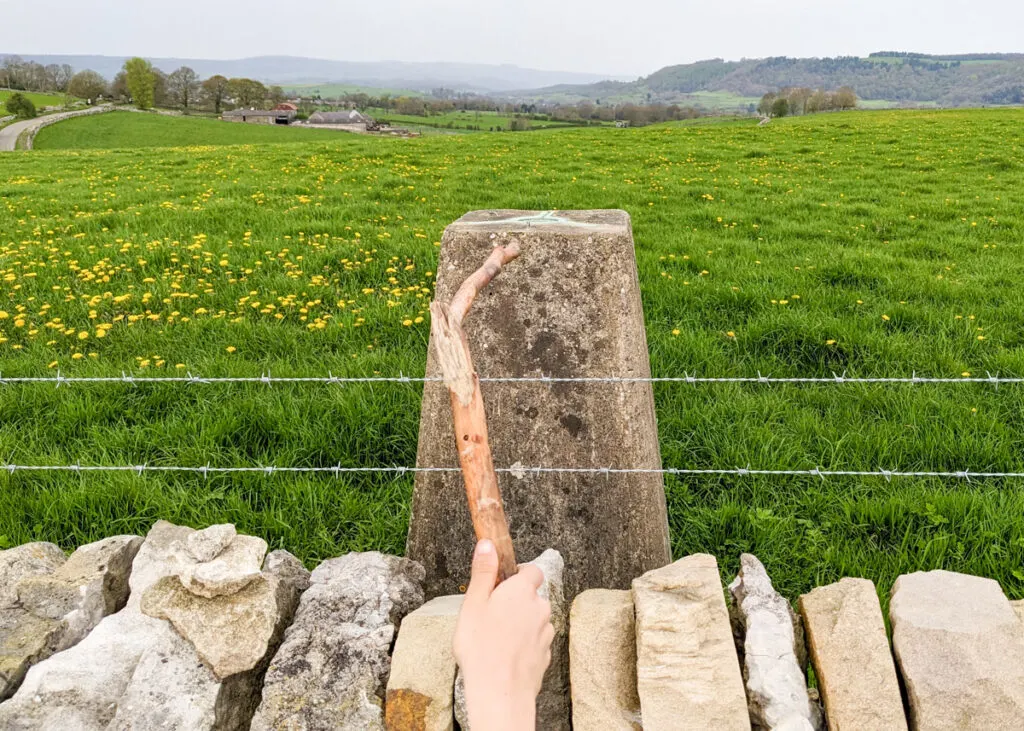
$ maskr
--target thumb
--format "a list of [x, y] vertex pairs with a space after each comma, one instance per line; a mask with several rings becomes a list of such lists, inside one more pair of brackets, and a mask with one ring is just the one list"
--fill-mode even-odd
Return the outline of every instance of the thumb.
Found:
[[466, 593], [466, 602], [483, 602], [487, 600], [496, 586], [499, 567], [499, 561], [494, 543], [488, 539], [482, 539], [477, 544], [473, 556], [470, 581]]

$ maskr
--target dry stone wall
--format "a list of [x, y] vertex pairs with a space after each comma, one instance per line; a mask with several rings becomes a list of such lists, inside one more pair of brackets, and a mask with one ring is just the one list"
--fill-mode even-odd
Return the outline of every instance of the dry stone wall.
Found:
[[[462, 596], [445, 596], [424, 604], [424, 568], [409, 559], [373, 553], [351, 554], [324, 562], [311, 573], [286, 551], [267, 552], [266, 542], [224, 525], [198, 530], [159, 521], [145, 537], [119, 536], [78, 548], [69, 558], [53, 544], [35, 543], [0, 552], [0, 729], [7, 731], [98, 731], [158, 729], [193, 731], [347, 730], [448, 731], [469, 729], [451, 647]], [[567, 662], [550, 667], [538, 703], [538, 728], [582, 731], [660, 729], [850, 730], [1017, 728], [1024, 712], [1024, 604], [1010, 601], [992, 580], [941, 571], [903, 575], [893, 587], [890, 608], [893, 641], [890, 647], [875, 586], [865, 579], [846, 579], [801, 596], [798, 615], [774, 589], [763, 565], [752, 555], [741, 556], [741, 572], [726, 590], [713, 556], [691, 556], [636, 578], [631, 590], [587, 590], [567, 606], [561, 555], [548, 550], [535, 561], [543, 569], [557, 637]], [[814, 668], [818, 689], [808, 689], [808, 664]]]

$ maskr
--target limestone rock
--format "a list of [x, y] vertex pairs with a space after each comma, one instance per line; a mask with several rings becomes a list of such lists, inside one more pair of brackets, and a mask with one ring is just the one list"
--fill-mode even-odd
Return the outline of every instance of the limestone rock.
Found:
[[292, 625], [285, 632], [284, 639], [267, 672], [261, 702], [252, 723], [253, 731], [276, 731], [284, 728], [308, 731], [383, 729], [383, 700], [390, 663], [389, 652], [402, 617], [423, 603], [423, 567], [411, 560], [374, 553], [360, 553], [326, 561], [312, 572], [309, 589], [303, 594]]
[[143, 613], [156, 618], [169, 620], [177, 632], [194, 646], [201, 659], [212, 669], [215, 676], [222, 680], [228, 677], [254, 669], [266, 655], [279, 620], [277, 593], [277, 580], [259, 576], [235, 594], [210, 598], [190, 593], [176, 577], [165, 577], [145, 592], [141, 608]]
[[182, 546], [187, 537], [193, 533], [194, 529], [175, 525], [159, 519], [150, 530], [138, 552], [133, 565], [129, 582], [130, 592], [127, 606], [138, 611], [145, 590], [164, 576], [177, 576], [184, 566]]
[[50, 574], [65, 562], [67, 557], [59, 547], [51, 543], [30, 543], [0, 552], [0, 607], [9, 606], [17, 600], [17, 586], [22, 580], [31, 576]]
[[0, 611], [0, 699], [8, 697], [17, 689], [30, 665], [76, 644], [106, 616], [123, 606], [127, 598], [127, 584], [132, 560], [143, 539], [133, 536], [120, 536], [81, 547], [65, 562], [63, 552], [48, 543], [40, 552], [33, 550], [36, 558], [17, 562], [23, 568], [34, 566], [57, 567], [47, 574], [31, 571], [6, 590], [7, 595], [16, 594], [16, 599]]
[[537, 700], [537, 727], [546, 731], [569, 731], [571, 724], [568, 645], [569, 623], [569, 605], [565, 599], [564, 578], [565, 563], [557, 550], [547, 549], [536, 559], [530, 563], [539, 567], [544, 575], [544, 580], [537, 594], [548, 600], [551, 608], [551, 622], [555, 631], [551, 649], [551, 663], [545, 675], [542, 687]]
[[906, 731], [907, 727], [898, 681], [882, 613], [874, 584], [868, 579], [845, 578], [837, 583], [815, 589], [800, 598], [800, 608], [812, 660], [824, 704], [828, 727], [833, 731]]
[[[250, 583], [260, 576], [262, 565], [267, 552], [267, 544], [263, 539], [250, 536], [237, 536], [211, 560], [192, 564], [182, 561], [184, 565], [178, 576], [183, 586], [191, 593], [208, 598], [232, 595], [242, 590]], [[190, 548], [189, 557], [193, 556]]]
[[820, 731], [823, 727], [822, 714], [817, 704], [810, 701], [803, 662], [806, 655], [803, 633], [799, 618], [793, 611], [788, 601], [775, 591], [764, 567], [756, 557], [750, 554], [742, 554], [740, 572], [729, 588], [744, 631], [743, 668], [752, 728], [769, 731], [782, 728]]
[[205, 529], [199, 530], [189, 536], [186, 540], [186, 547], [192, 558], [201, 563], [210, 562], [223, 552], [233, 541], [237, 534], [235, 526], [231, 524], [212, 525]]
[[1019, 728], [1024, 711], [1024, 638], [1018, 618], [996, 581], [939, 570], [899, 576], [892, 590], [890, 608], [894, 648], [909, 702], [911, 728], [932, 731], [959, 729], [1000, 729]]
[[698, 554], [680, 560], [666, 567], [649, 572], [633, 582], [637, 644], [637, 680], [644, 731], [713, 728], [717, 730], [740, 729], [746, 731], [751, 728], [743, 682], [716, 560], [713, 556]]
[[468, 712], [466, 704], [465, 689], [461, 671], [458, 672], [456, 680], [454, 696], [454, 710], [456, 720], [461, 731], [471, 731], [471, 727], [469, 723]]
[[104, 617], [121, 609], [127, 601], [129, 579], [132, 563], [143, 541], [139, 536], [115, 536], [76, 549], [67, 561], [49, 575], [31, 577], [20, 582], [17, 588], [19, 604], [35, 616], [63, 621], [63, 637], [55, 651], [60, 651], [78, 642]]
[[[259, 699], [261, 675], [277, 642], [272, 641], [266, 658], [255, 669], [219, 680], [201, 659], [194, 646], [175, 631], [169, 622], [144, 615], [139, 609], [146, 590], [167, 577], [176, 577], [183, 567], [181, 549], [192, 530], [161, 521], [154, 525], [135, 557], [129, 581], [132, 591], [125, 609], [104, 619], [78, 644], [31, 667], [20, 690], [0, 707], [0, 729], [15, 731], [75, 731], [173, 729], [177, 731], [240, 731], [247, 728]], [[284, 579], [269, 572], [262, 579], [283, 585]], [[281, 637], [286, 619], [282, 618], [276, 637]]]
[[464, 597], [459, 594], [434, 599], [406, 616], [402, 621], [392, 657], [386, 697], [385, 720], [387, 731], [452, 731], [454, 716], [453, 706], [456, 665], [453, 649], [455, 628]]
[[61, 632], [61, 626], [59, 621], [38, 617], [19, 607], [0, 608], [0, 702], [9, 697], [17, 690], [30, 666], [54, 653], [53, 648], [58, 644]]
[[1020, 600], [1016, 601], [1012, 601], [1011, 605], [1020, 620], [1024, 623], [1024, 600]]
[[298, 598], [310, 585], [310, 573], [296, 557], [287, 551], [279, 549], [267, 555], [263, 565], [263, 572], [274, 576], [280, 579], [285, 589], [293, 593], [293, 603], [297, 606]]
[[632, 591], [592, 589], [578, 595], [572, 605], [570, 616], [569, 653], [573, 726], [574, 731], [638, 731], [642, 730], [636, 675], [636, 641]]
[[[522, 252], [477, 299], [465, 328], [476, 369], [483, 375], [522, 376], [650, 376], [650, 368], [629, 215], [622, 210], [537, 212], [500, 210], [471, 212], [449, 226], [443, 236], [437, 275], [436, 299], [447, 302], [468, 275], [480, 267], [495, 245], [519, 240]], [[671, 561], [663, 477], [657, 474], [499, 474], [517, 556], [537, 556], [546, 548], [558, 549], [565, 562], [564, 592], [568, 602], [586, 588], [628, 589], [632, 578]], [[494, 462], [500, 467], [522, 464], [661, 468], [661, 461], [651, 384], [634, 383], [588, 388], [574, 384], [484, 383], [483, 392]], [[425, 472], [416, 475], [407, 555], [426, 566], [428, 597], [457, 593], [468, 581], [474, 535], [467, 510], [461, 474]], [[458, 466], [448, 391], [442, 382], [424, 386], [417, 465]], [[427, 376], [441, 375], [433, 347], [428, 350]]]

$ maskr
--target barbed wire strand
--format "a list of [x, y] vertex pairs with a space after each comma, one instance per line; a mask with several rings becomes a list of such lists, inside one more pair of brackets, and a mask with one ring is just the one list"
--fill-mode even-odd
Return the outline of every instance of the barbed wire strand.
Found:
[[[825, 479], [831, 477], [882, 477], [888, 481], [895, 477], [964, 479], [969, 482], [973, 480], [1012, 478], [1024, 478], [1024, 472], [984, 472], [967, 470], [945, 471], [934, 470], [916, 471], [894, 470], [828, 470], [818, 469], [687, 468], [537, 467], [515, 465], [495, 470], [500, 473], [507, 473], [521, 479], [529, 475], [552, 474], [628, 475], [635, 474], [652, 474], [686, 476], [810, 476]], [[248, 466], [235, 467], [142, 465], [76, 465], [38, 465], [0, 464], [0, 472], [67, 472], [82, 473], [97, 472], [164, 473], [175, 472], [203, 474], [261, 473], [266, 475], [289, 474], [332, 474], [336, 476], [353, 473], [413, 474], [418, 473], [461, 473], [460, 467], [417, 467], [395, 466], [345, 467], [340, 465], [311, 467]]]
[[[685, 374], [680, 377], [569, 377], [547, 376], [501, 377], [480, 377], [482, 383], [602, 384], [663, 383], [709, 384], [716, 383], [796, 384], [987, 384], [995, 386], [1024, 384], [1024, 377], [1004, 377], [988, 374], [984, 377], [925, 377], [914, 374], [909, 377], [854, 377], [836, 374], [820, 377], [779, 377], [763, 376], [759, 372], [757, 376], [723, 377], [704, 377]], [[56, 376], [5, 377], [0, 374], [0, 386], [20, 384], [55, 384], [58, 388], [63, 385], [86, 384], [124, 384], [131, 385], [164, 384], [202, 385], [211, 384], [262, 384], [267, 385], [292, 383], [338, 385], [351, 384], [412, 384], [444, 382], [442, 377], [380, 376], [355, 377], [323, 376], [283, 377], [266, 374], [257, 377], [205, 377], [189, 374], [185, 376], [139, 376], [123, 373], [119, 376], [64, 376], [58, 371]]]

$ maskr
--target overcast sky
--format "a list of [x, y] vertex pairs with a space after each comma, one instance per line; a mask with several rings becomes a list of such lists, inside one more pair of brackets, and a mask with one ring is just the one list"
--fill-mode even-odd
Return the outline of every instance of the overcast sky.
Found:
[[862, 55], [878, 50], [910, 50], [929, 53], [1024, 51], [1024, 2], [1017, 0], [201, 0], [0, 0], [0, 54], [90, 54], [222, 59], [262, 55], [295, 55], [347, 61], [452, 61], [513, 64], [540, 69], [584, 71], [606, 74], [644, 75], [667, 65], [715, 57], [734, 59], [774, 55], [807, 56]]

